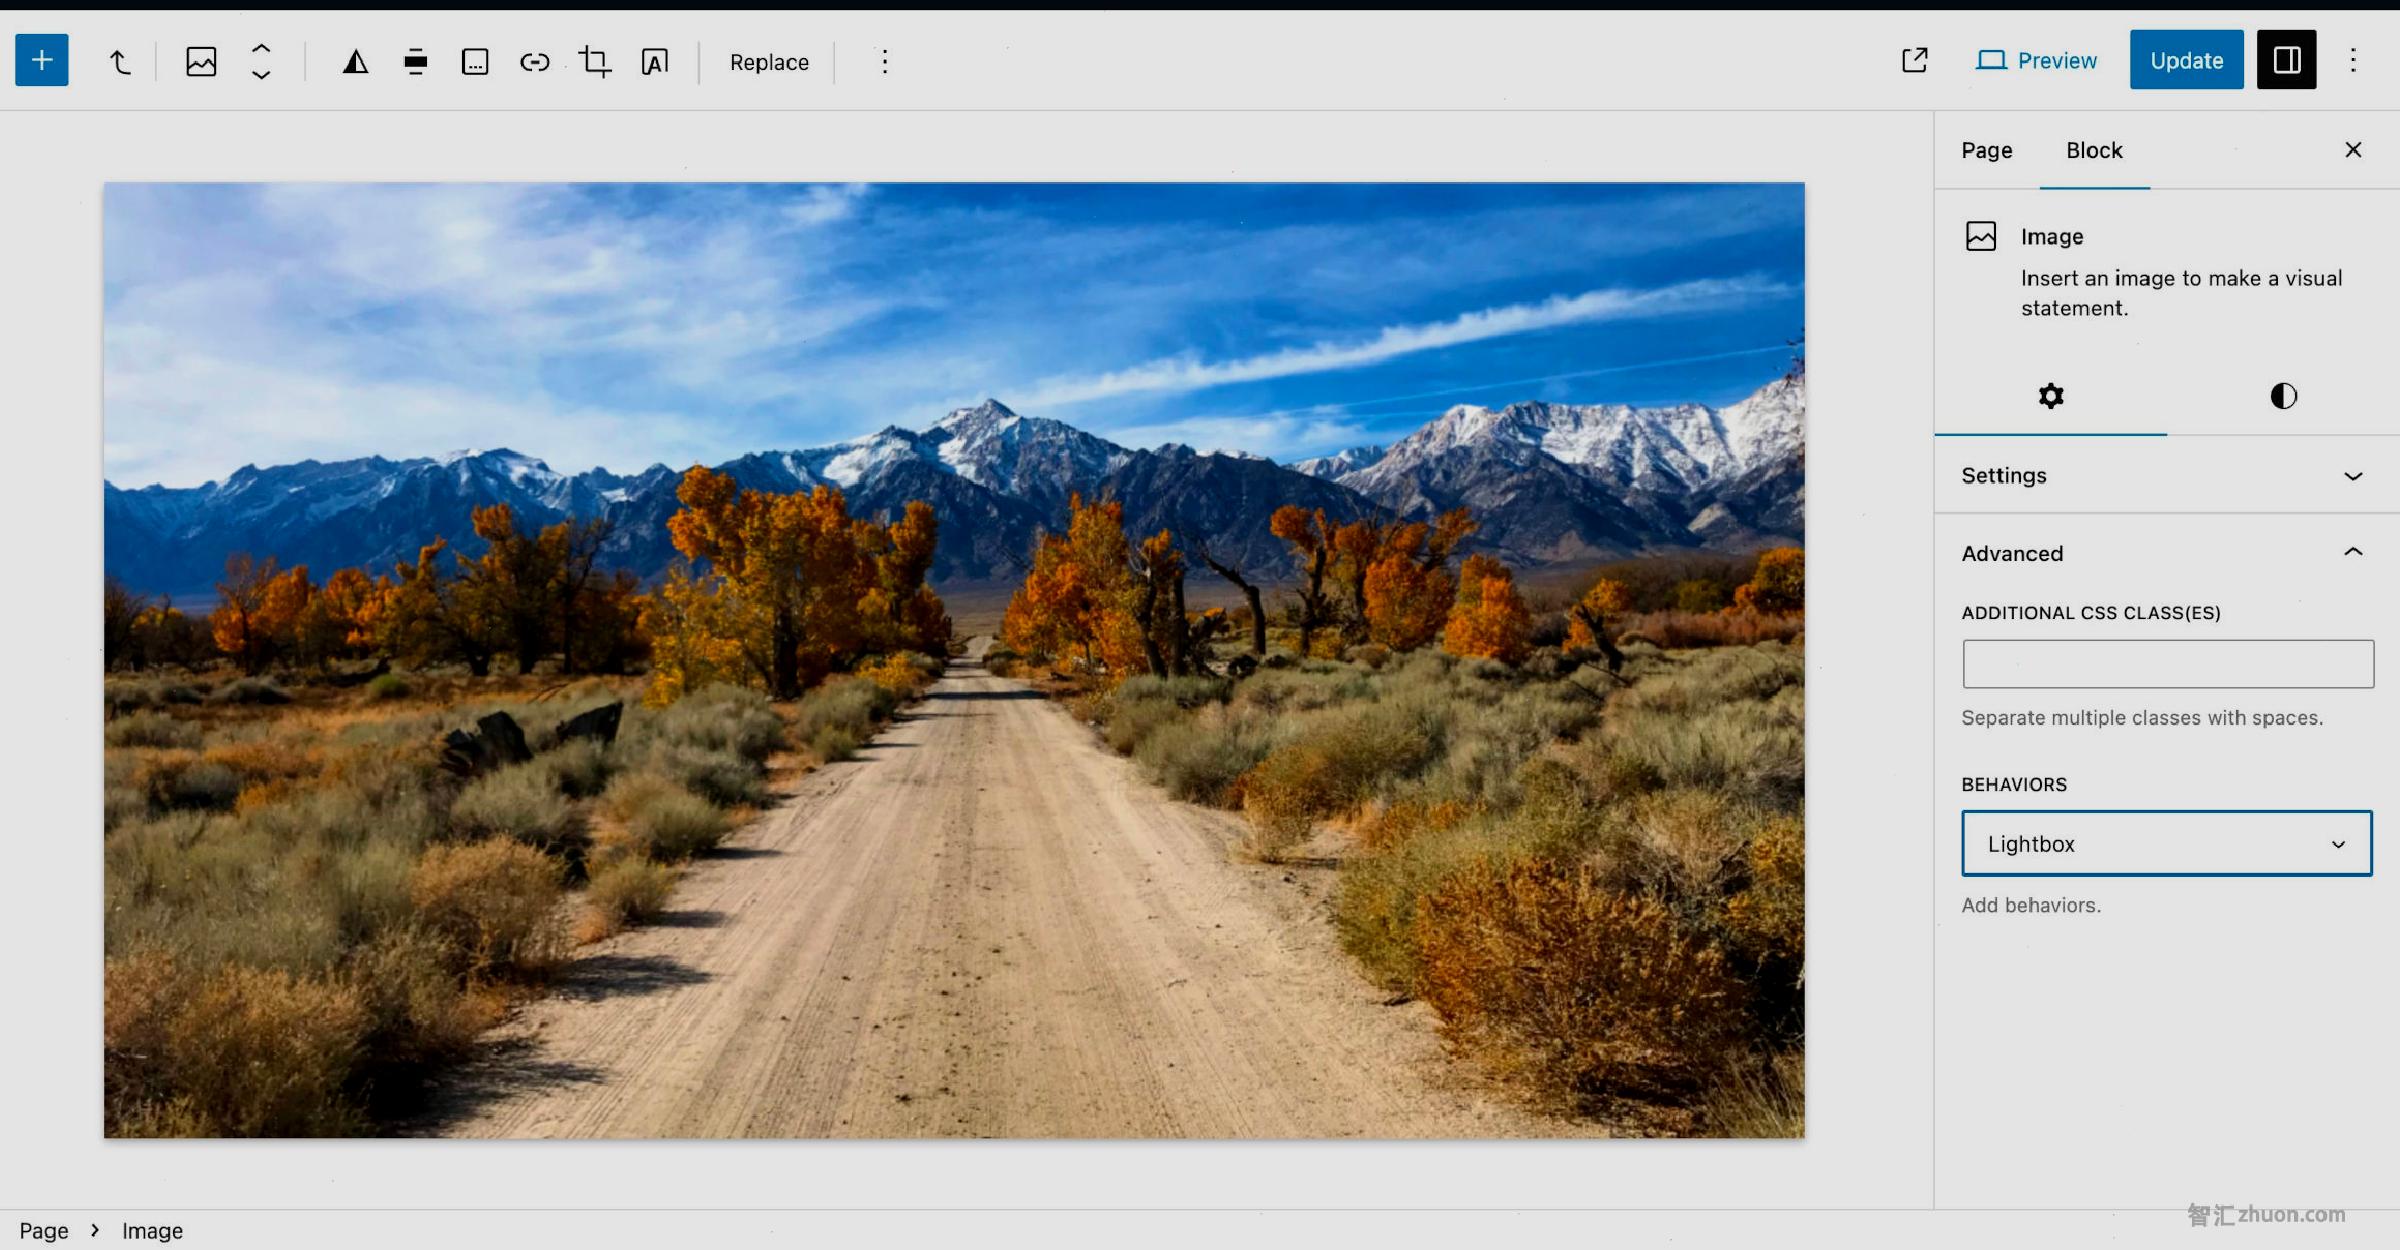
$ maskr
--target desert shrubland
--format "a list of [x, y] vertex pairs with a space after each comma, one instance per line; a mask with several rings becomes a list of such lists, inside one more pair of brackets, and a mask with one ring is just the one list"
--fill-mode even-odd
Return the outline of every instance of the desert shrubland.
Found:
[[[804, 767], [799, 727], [870, 737], [939, 671], [939, 662], [903, 657], [875, 662], [869, 675], [836, 677], [788, 705], [738, 686], [706, 686], [665, 707], [642, 707], [636, 679], [589, 679], [569, 685], [441, 672], [386, 673], [353, 685], [203, 674], [109, 681], [104, 781], [108, 1130], [117, 1135], [305, 1135], [371, 1132], [387, 1114], [404, 1112], [425, 1074], [468, 1053], [475, 1036], [558, 973], [576, 943], [598, 940], [661, 913], [682, 865], [714, 848], [770, 794], [773, 767]], [[511, 715], [536, 751], [532, 760], [460, 776], [442, 767], [441, 736], [497, 711]], [[615, 741], [552, 738], [559, 723], [612, 700], [627, 705]]]
[[1249, 859], [1338, 863], [1332, 911], [1340, 942], [1388, 991], [1431, 1004], [1452, 1047], [1565, 1114], [1600, 1116], [1631, 1132], [1795, 1136], [1802, 1125], [1801, 1050], [1804, 1038], [1804, 669], [1801, 648], [1776, 640], [1678, 651], [1624, 637], [1613, 676], [1597, 649], [1517, 648], [1506, 608], [1480, 623], [1496, 645], [1406, 652], [1354, 647], [1347, 662], [1285, 654], [1242, 681], [1135, 676], [1084, 700], [1102, 738], [1175, 796], [1239, 812], [1245, 832], [1232, 849]]

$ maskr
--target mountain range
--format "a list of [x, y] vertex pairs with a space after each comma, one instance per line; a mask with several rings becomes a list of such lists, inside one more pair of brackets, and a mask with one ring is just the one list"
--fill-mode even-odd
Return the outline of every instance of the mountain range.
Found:
[[[1721, 410], [1694, 403], [1651, 408], [1523, 402], [1496, 409], [1461, 404], [1389, 447], [1363, 447], [1285, 465], [1249, 453], [1125, 447], [1053, 419], [1019, 415], [995, 400], [953, 411], [922, 431], [896, 426], [828, 447], [754, 453], [718, 466], [749, 489], [797, 491], [828, 483], [844, 489], [855, 515], [895, 515], [912, 498], [932, 502], [942, 529], [933, 576], [941, 584], [1014, 581], [1039, 531], [1062, 527], [1072, 493], [1121, 500], [1134, 533], [1174, 527], [1252, 576], [1279, 581], [1293, 572], [1283, 544], [1268, 532], [1268, 516], [1284, 503], [1322, 509], [1337, 520], [1377, 514], [1424, 518], [1462, 504], [1482, 522], [1472, 546], [1525, 565], [1556, 564], [1698, 549], [1741, 551], [1800, 540], [1803, 526], [1805, 387], [1797, 376], [1779, 379]], [[680, 473], [661, 464], [628, 476], [601, 469], [563, 475], [524, 453], [501, 449], [397, 460], [379, 457], [242, 469], [198, 488], [104, 486], [106, 571], [141, 592], [208, 595], [229, 553], [244, 550], [324, 572], [354, 564], [381, 571], [441, 534], [472, 555], [478, 545], [466, 525], [471, 507], [507, 502], [528, 526], [599, 515], [614, 522], [607, 560], [651, 577], [675, 559], [665, 531]]]

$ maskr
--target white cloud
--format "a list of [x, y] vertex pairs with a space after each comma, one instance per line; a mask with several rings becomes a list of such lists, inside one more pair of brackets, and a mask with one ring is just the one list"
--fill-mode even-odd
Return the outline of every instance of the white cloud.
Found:
[[785, 207], [783, 213], [785, 220], [797, 227], [814, 228], [839, 222], [851, 216], [857, 204], [868, 193], [868, 188], [860, 184], [848, 184], [839, 186], [810, 186], [803, 195]]
[[1186, 392], [1216, 386], [1369, 366], [1409, 354], [1576, 324], [1724, 309], [1789, 292], [1786, 285], [1758, 278], [1696, 280], [1647, 290], [1612, 288], [1469, 312], [1438, 322], [1386, 327], [1367, 338], [1347, 343], [1325, 342], [1212, 364], [1187, 358], [1162, 359], [1098, 375], [1046, 379], [1034, 385], [1024, 399], [1028, 405], [1053, 407], [1146, 392]]

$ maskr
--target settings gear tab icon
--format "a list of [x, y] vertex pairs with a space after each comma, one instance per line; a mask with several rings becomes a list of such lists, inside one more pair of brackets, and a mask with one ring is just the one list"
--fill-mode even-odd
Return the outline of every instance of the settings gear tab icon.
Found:
[[2063, 387], [2055, 383], [2045, 383], [2039, 388], [2038, 401], [2045, 409], [2054, 410], [2065, 403], [2065, 395]]

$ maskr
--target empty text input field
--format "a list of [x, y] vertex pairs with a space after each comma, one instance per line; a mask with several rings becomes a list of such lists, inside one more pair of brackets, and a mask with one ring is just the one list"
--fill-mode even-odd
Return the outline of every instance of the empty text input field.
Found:
[[2373, 813], [2360, 810], [1969, 810], [1961, 812], [1961, 870], [1967, 876], [2372, 876]]
[[2375, 643], [2366, 639], [1968, 639], [1963, 641], [1963, 686], [1974, 689], [2368, 689], [2375, 687]]

